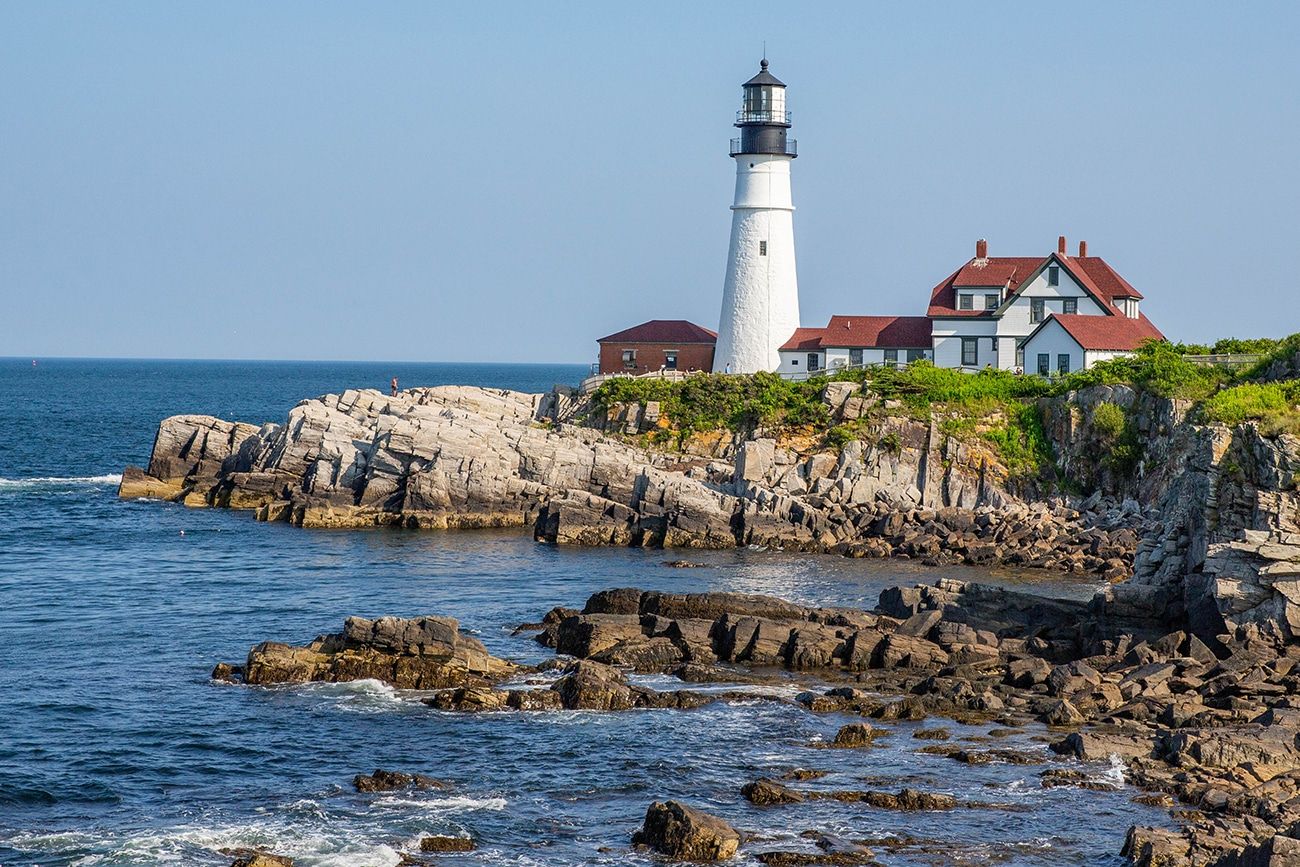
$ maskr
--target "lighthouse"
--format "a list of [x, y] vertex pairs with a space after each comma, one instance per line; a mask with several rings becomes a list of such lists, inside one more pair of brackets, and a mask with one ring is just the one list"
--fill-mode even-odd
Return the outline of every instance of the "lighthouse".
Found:
[[786, 105], [785, 85], [769, 71], [767, 58], [763, 58], [759, 73], [743, 84], [743, 102], [734, 125], [740, 129], [740, 137], [731, 139], [730, 154], [737, 163], [731, 234], [714, 368], [716, 372], [749, 373], [775, 370], [780, 362], [778, 349], [799, 326], [799, 316], [790, 171], [797, 152], [795, 140], [788, 137], [791, 124]]

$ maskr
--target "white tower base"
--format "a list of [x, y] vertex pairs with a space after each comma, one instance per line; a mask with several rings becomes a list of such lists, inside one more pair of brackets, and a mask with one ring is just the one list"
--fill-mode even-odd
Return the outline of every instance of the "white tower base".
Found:
[[778, 349], [799, 326], [799, 315], [790, 173], [793, 156], [770, 154], [736, 154], [737, 174], [729, 254], [714, 368], [718, 372], [747, 373], [776, 370], [780, 362]]

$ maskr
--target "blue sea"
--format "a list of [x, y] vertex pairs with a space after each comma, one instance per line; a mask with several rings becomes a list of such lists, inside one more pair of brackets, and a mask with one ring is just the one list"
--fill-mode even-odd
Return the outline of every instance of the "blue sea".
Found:
[[[217, 661], [241, 661], [251, 645], [268, 638], [297, 643], [339, 628], [345, 616], [451, 614], [499, 655], [536, 662], [550, 653], [509, 630], [558, 604], [579, 605], [594, 590], [614, 586], [772, 593], [807, 602], [872, 606], [884, 586], [936, 577], [910, 564], [748, 551], [692, 553], [706, 568], [667, 569], [664, 552], [620, 549], [582, 550], [539, 546], [524, 532], [317, 531], [257, 523], [246, 513], [198, 510], [157, 502], [121, 502], [114, 493], [123, 466], [146, 463], [159, 419], [175, 413], [201, 413], [254, 422], [281, 420], [299, 399], [346, 388], [458, 383], [536, 391], [581, 379], [585, 365], [534, 365], [55, 360], [0, 358], [0, 865], [227, 865], [226, 847], [257, 847], [292, 856], [298, 865], [395, 865], [425, 834], [471, 834], [480, 848], [437, 863], [539, 865], [653, 863], [628, 851], [629, 838], [652, 800], [676, 797], [723, 816], [755, 837], [743, 852], [808, 847], [800, 832], [815, 828], [851, 838], [906, 834], [931, 841], [940, 855], [876, 851], [881, 864], [1113, 865], [1130, 823], [1167, 824], [1165, 812], [1130, 803], [1132, 793], [1042, 788], [1037, 765], [966, 765], [917, 752], [907, 723], [872, 751], [818, 749], [848, 717], [813, 715], [784, 703], [717, 704], [693, 711], [460, 715], [433, 711], [412, 695], [373, 682], [258, 689], [213, 683], [207, 675]], [[1001, 807], [911, 815], [828, 801], [759, 810], [741, 799], [743, 783], [798, 767], [825, 769], [820, 788], [926, 788]], [[453, 784], [446, 790], [360, 796], [350, 786], [352, 775], [380, 767], [427, 773]], [[1040, 584], [1046, 592], [1081, 596], [1092, 588], [1046, 577], [945, 570], [958, 577]], [[1034, 731], [998, 744], [1047, 753]], [[957, 739], [986, 729], [948, 725]], [[1089, 770], [1119, 780], [1118, 769], [1102, 764]]]

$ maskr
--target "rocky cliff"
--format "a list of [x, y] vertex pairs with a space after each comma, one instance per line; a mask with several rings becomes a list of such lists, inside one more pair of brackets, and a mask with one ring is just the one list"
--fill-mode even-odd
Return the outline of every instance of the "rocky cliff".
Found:
[[[792, 447], [761, 437], [719, 450], [719, 457], [664, 453], [576, 422], [587, 417], [570, 397], [451, 386], [407, 391], [392, 397], [373, 391], [351, 391], [304, 401], [292, 409], [286, 423], [257, 426], [201, 416], [177, 416], [162, 421], [148, 468], [125, 471], [120, 496], [173, 499], [192, 505], [255, 510], [258, 518], [311, 527], [401, 526], [419, 528], [530, 526], [539, 538], [559, 543], [720, 547], [753, 544], [863, 556], [906, 555], [931, 562], [1008, 563], [1102, 573], [1113, 579], [1127, 573], [1142, 516], [1135, 502], [1120, 508], [1096, 500], [1086, 513], [1060, 502], [1025, 504], [1008, 490], [1006, 473], [989, 449], [942, 434], [937, 423], [885, 415], [873, 442], [853, 440], [837, 452]], [[856, 396], [829, 388], [825, 399], [841, 418]]]

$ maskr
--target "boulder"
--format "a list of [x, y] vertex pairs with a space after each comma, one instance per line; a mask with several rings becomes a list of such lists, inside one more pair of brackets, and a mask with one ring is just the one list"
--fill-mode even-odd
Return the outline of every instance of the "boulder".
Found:
[[223, 854], [235, 856], [230, 867], [293, 867], [294, 863], [292, 858], [262, 851], [244, 848], [223, 850]]
[[655, 802], [647, 810], [642, 828], [633, 835], [632, 844], [647, 847], [674, 860], [711, 862], [729, 859], [736, 854], [741, 839], [736, 830], [720, 818], [695, 809], [677, 801], [671, 801]]
[[363, 793], [388, 792], [411, 788], [420, 789], [443, 789], [449, 787], [446, 783], [422, 774], [378, 769], [368, 775], [359, 774], [354, 777], [353, 783], [356, 790]]
[[465, 852], [474, 851], [476, 847], [474, 840], [469, 837], [446, 835], [433, 835], [421, 838], [419, 847], [421, 852], [427, 853], [442, 852]]
[[518, 670], [514, 664], [490, 655], [479, 640], [460, 634], [455, 619], [432, 616], [408, 619], [385, 617], [374, 621], [353, 617], [346, 619], [343, 632], [320, 637], [303, 647], [265, 641], [251, 649], [242, 671], [245, 684], [262, 685], [318, 681], [333, 682], [375, 679], [399, 688], [428, 690], [489, 685], [504, 679]]
[[846, 724], [840, 728], [833, 739], [832, 744], [837, 747], [855, 747], [870, 746], [875, 738], [879, 736], [881, 732], [864, 722]]
[[767, 778], [762, 778], [746, 784], [741, 790], [742, 795], [748, 800], [758, 806], [798, 803], [804, 801], [804, 796], [799, 792]]
[[636, 696], [621, 674], [613, 667], [589, 660], [578, 660], [566, 668], [564, 673], [551, 687], [559, 696], [564, 708], [572, 710], [625, 710], [636, 706]]

